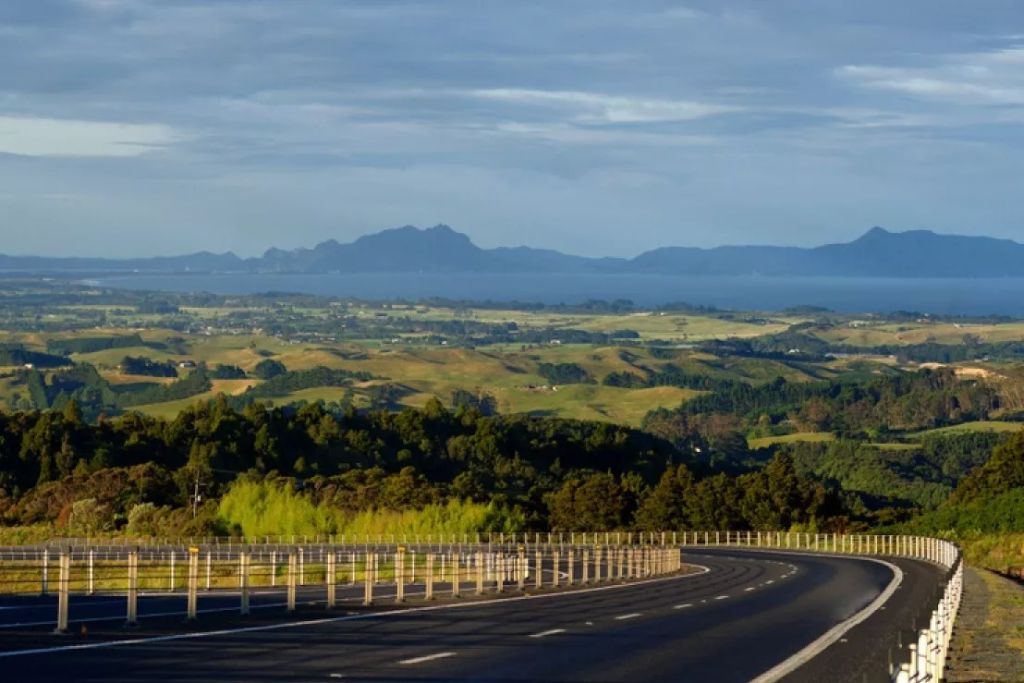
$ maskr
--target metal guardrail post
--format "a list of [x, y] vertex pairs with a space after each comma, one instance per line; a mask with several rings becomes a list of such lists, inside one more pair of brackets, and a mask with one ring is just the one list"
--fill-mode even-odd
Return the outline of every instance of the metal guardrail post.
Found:
[[298, 586], [305, 586], [304, 575], [304, 550], [301, 546], [298, 549]]
[[240, 598], [240, 614], [245, 615], [249, 614], [250, 610], [250, 598], [249, 594], [250, 580], [250, 551], [240, 551], [239, 556]]
[[49, 574], [49, 549], [47, 548], [43, 550], [41, 561], [41, 595], [45, 597], [48, 595], [49, 589], [49, 580], [48, 582]]
[[406, 550], [404, 546], [399, 546], [394, 557], [394, 575], [396, 587], [396, 603], [404, 603], [405, 564], [405, 560]]
[[333, 609], [336, 605], [336, 564], [337, 556], [332, 547], [327, 554], [326, 563], [326, 574], [325, 578], [326, 584], [326, 605], [328, 609]]
[[475, 556], [476, 574], [476, 594], [481, 596], [484, 592], [484, 574], [485, 570], [484, 563], [484, 557], [482, 552], [477, 552]]
[[589, 584], [589, 563], [590, 557], [588, 549], [584, 548], [581, 553], [582, 574], [581, 579], [581, 584]]
[[69, 590], [70, 576], [70, 551], [62, 548], [59, 559], [58, 598], [57, 621], [54, 633], [61, 634], [66, 633], [68, 629]]
[[373, 568], [375, 564], [375, 554], [368, 552], [365, 554], [364, 577], [364, 592], [363, 605], [373, 605], [374, 572]]
[[538, 548], [535, 552], [535, 574], [534, 578], [535, 588], [540, 589], [543, 587], [543, 551]]
[[128, 577], [126, 618], [125, 627], [134, 627], [137, 623], [137, 603], [138, 581], [138, 563], [139, 555], [137, 548], [128, 553]]
[[170, 554], [169, 577], [169, 591], [174, 593], [175, 585], [175, 566], [176, 554], [174, 550], [171, 550]]
[[197, 615], [198, 564], [198, 557], [199, 549], [191, 546], [188, 550], [187, 600], [187, 610], [186, 619], [191, 621], [196, 619]]
[[453, 598], [458, 598], [461, 594], [461, 565], [459, 561], [459, 555], [452, 553], [450, 555], [451, 560], [450, 565], [452, 576], [451, 594]]
[[433, 591], [434, 583], [434, 553], [427, 553], [425, 557], [425, 574], [424, 578], [425, 582], [425, 600], [430, 601], [434, 599]]
[[517, 548], [516, 569], [516, 577], [518, 590], [521, 592], [525, 592], [525, 583], [528, 566], [525, 553], [525, 547], [521, 545]]
[[87, 591], [90, 596], [95, 594], [95, 550], [90, 547], [88, 554], [88, 589]]
[[205, 591], [211, 591], [212, 569], [212, 552], [208, 549], [206, 553], [205, 562]]
[[286, 608], [288, 612], [294, 612], [296, 608], [296, 600], [297, 568], [297, 555], [291, 550], [288, 554], [287, 579], [287, 604]]

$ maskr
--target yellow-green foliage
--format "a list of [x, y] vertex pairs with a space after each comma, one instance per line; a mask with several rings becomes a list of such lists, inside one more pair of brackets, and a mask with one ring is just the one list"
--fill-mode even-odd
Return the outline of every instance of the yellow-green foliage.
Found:
[[999, 571], [1005, 571], [1010, 568], [1024, 568], [1024, 533], [987, 533], [969, 535], [956, 539], [963, 549], [966, 560], [971, 564]]
[[522, 519], [514, 513], [492, 506], [467, 501], [451, 500], [444, 504], [432, 504], [418, 510], [365, 510], [352, 515], [324, 504], [317, 505], [307, 496], [295, 491], [289, 482], [264, 482], [240, 481], [234, 484], [221, 500], [217, 516], [232, 531], [248, 537], [291, 535], [343, 534], [354, 537], [369, 535], [460, 534], [481, 531], [514, 531], [522, 526]]

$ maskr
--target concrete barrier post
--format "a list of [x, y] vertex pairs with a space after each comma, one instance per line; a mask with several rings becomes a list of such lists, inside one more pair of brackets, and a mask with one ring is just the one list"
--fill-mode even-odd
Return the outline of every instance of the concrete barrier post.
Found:
[[297, 569], [298, 573], [298, 586], [305, 586], [304, 575], [304, 548], [300, 547], [298, 549], [298, 559], [297, 561], [298, 565]]
[[632, 579], [634, 575], [634, 557], [635, 553], [633, 548], [626, 548], [624, 551], [626, 558], [626, 579]]
[[373, 605], [374, 576], [374, 567], [376, 559], [374, 553], [366, 552], [364, 560], [364, 590], [363, 605]]
[[126, 620], [125, 625], [131, 627], [137, 625], [137, 598], [138, 576], [138, 550], [136, 549], [129, 552], [128, 559], [128, 574], [127, 601]]
[[553, 569], [552, 586], [556, 588], [560, 585], [560, 554], [558, 550], [554, 550], [552, 554], [553, 562]]
[[276, 587], [277, 579], [277, 551], [271, 551], [270, 556], [270, 583], [271, 587]]
[[452, 553], [450, 565], [452, 577], [452, 597], [456, 598], [460, 597], [461, 584], [460, 564], [457, 555], [453, 554]]
[[584, 548], [581, 553], [582, 574], [581, 579], [581, 584], [589, 584], [589, 565], [590, 555], [588, 549]]
[[520, 545], [517, 550], [517, 555], [516, 576], [518, 589], [521, 593], [525, 591], [525, 584], [528, 567], [524, 546]]
[[199, 549], [196, 547], [190, 547], [188, 551], [187, 599], [187, 612], [186, 619], [191, 621], [196, 619], [197, 615], [198, 565], [198, 555]]
[[286, 598], [287, 604], [286, 608], [288, 612], [294, 612], [296, 608], [296, 592], [298, 560], [295, 550], [288, 552], [287, 581], [287, 596]]
[[68, 629], [69, 592], [70, 574], [70, 552], [66, 549], [62, 549], [59, 556], [58, 575], [58, 606], [56, 627], [54, 632], [59, 634], [66, 633]]
[[534, 578], [535, 588], [540, 589], [543, 587], [543, 552], [540, 550], [535, 550], [535, 571]]
[[594, 583], [600, 583], [602, 579], [602, 556], [603, 554], [601, 546], [596, 546], [594, 550]]
[[333, 609], [336, 605], [336, 561], [337, 557], [334, 550], [331, 548], [327, 554], [326, 563], [326, 591], [327, 609]]
[[575, 578], [574, 575], [575, 551], [573, 548], [570, 548], [567, 555], [567, 586], [573, 586]]
[[169, 591], [174, 593], [175, 587], [175, 572], [176, 554], [173, 549], [170, 553], [169, 566]]
[[484, 592], [484, 582], [485, 576], [484, 557], [482, 552], [477, 552], [475, 557], [476, 571], [476, 594], [481, 596]]

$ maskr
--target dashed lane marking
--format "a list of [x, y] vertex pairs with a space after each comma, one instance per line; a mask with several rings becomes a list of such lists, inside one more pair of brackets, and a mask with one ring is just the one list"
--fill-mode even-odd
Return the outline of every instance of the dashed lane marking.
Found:
[[402, 660], [398, 662], [401, 665], [412, 665], [434, 660], [455, 656], [456, 652], [443, 652]]
[[622, 615], [615, 617], [615, 620], [626, 620], [636, 618], [642, 615], [640, 613], [632, 613], [628, 614]]
[[541, 638], [566, 632], [566, 629], [557, 628], [556, 629], [552, 629], [533, 634], [528, 637], [532, 638]]

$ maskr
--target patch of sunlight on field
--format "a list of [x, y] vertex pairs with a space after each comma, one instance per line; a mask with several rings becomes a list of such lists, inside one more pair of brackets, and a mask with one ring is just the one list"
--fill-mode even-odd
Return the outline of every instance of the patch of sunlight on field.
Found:
[[861, 326], [838, 326], [814, 333], [819, 337], [835, 342], [845, 343], [858, 346], [899, 345], [916, 344], [930, 342], [945, 344], [958, 344], [963, 343], [965, 335], [971, 335], [987, 342], [1014, 341], [1024, 340], [1024, 322], [1013, 322], [990, 324], [953, 323], [889, 323], [869, 324]]
[[800, 442], [827, 442], [835, 440], [835, 435], [828, 432], [799, 432], [791, 434], [748, 439], [748, 446], [752, 449], [766, 448], [773, 445]]
[[975, 432], [992, 432], [1009, 433], [1018, 431], [1024, 428], [1024, 423], [1020, 422], [996, 421], [973, 421], [955, 425], [918, 432], [910, 435], [913, 438], [921, 438], [927, 436], [948, 434], [952, 433]]
[[249, 379], [239, 379], [237, 380], [211, 380], [212, 388], [208, 391], [188, 398], [165, 402], [133, 406], [129, 410], [141, 412], [150, 416], [172, 419], [182, 410], [195, 404], [209, 401], [221, 393], [229, 395], [240, 394], [258, 381]]

